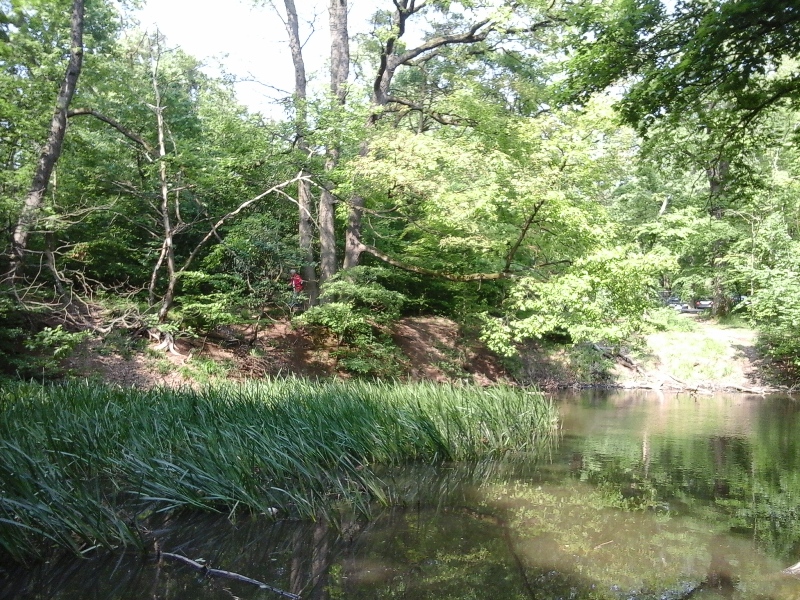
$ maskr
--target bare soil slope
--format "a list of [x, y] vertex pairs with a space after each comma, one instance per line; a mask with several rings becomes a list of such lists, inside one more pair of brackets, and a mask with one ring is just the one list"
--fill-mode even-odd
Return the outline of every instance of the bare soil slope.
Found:
[[[526, 384], [535, 384], [545, 389], [595, 386], [673, 390], [730, 391], [765, 393], [778, 389], [767, 384], [756, 348], [756, 333], [747, 328], [726, 326], [685, 314], [691, 321], [691, 331], [653, 333], [647, 337], [645, 349], [600, 357], [598, 345], [591, 353], [591, 364], [577, 366], [566, 347], [544, 350], [533, 345], [527, 347], [520, 358], [517, 376]], [[256, 331], [228, 331], [204, 338], [177, 341], [178, 355], [146, 348], [126, 352], [106, 341], [91, 341], [71, 358], [67, 366], [73, 375], [95, 378], [119, 385], [148, 388], [155, 386], [195, 386], [217, 379], [252, 379], [281, 374], [294, 374], [307, 377], [348, 376], [338, 370], [330, 341], [313, 338], [304, 330], [295, 328], [287, 321], [276, 321]], [[395, 327], [392, 337], [405, 356], [406, 379], [413, 380], [472, 382], [481, 385], [513, 379], [503, 367], [501, 361], [481, 345], [474, 336], [465, 334], [456, 323], [446, 318], [429, 316], [402, 319]]]
[[[254, 331], [226, 329], [204, 338], [178, 339], [175, 344], [178, 354], [153, 350], [155, 344], [133, 350], [106, 341], [94, 340], [83, 345], [68, 361], [66, 366], [72, 374], [81, 377], [91, 377], [114, 384], [145, 388], [162, 385], [171, 387], [194, 386], [216, 379], [256, 379], [273, 375], [293, 374], [305, 377], [348, 376], [338, 370], [332, 341], [313, 337], [308, 332], [294, 327], [287, 321], [275, 321]], [[400, 320], [393, 333], [393, 338], [406, 357], [407, 380], [453, 381], [470, 382], [482, 385], [508, 379], [498, 360], [477, 341], [464, 336], [455, 322], [441, 317], [414, 317]]]
[[683, 389], [713, 391], [734, 391], [764, 393], [776, 389], [769, 385], [756, 346], [757, 337], [755, 332], [750, 328], [720, 324], [713, 320], [687, 314], [684, 318], [692, 321], [692, 330], [654, 333], [646, 337], [647, 347], [642, 351], [631, 354], [632, 363], [620, 359], [612, 372], [618, 384], [623, 387], [642, 387], [658, 389]]

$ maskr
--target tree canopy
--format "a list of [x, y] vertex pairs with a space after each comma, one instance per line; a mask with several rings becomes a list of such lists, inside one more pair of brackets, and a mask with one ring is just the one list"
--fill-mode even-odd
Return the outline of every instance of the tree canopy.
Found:
[[800, 96], [800, 82], [797, 59], [800, 54], [800, 7], [788, 0], [773, 2], [746, 0], [680, 1], [671, 6], [658, 0], [616, 0], [609, 2], [581, 4], [570, 14], [576, 27], [577, 46], [570, 65], [570, 91], [573, 98], [583, 99], [612, 85], [622, 85], [621, 113], [629, 123], [643, 129], [667, 115], [678, 121], [687, 113], [704, 113], [716, 109], [734, 113], [737, 123], [747, 123], [771, 108], [782, 106], [796, 107]]
[[[577, 343], [625, 344], [652, 324], [665, 296], [713, 300], [718, 313], [738, 310], [755, 320], [776, 356], [798, 361], [792, 334], [798, 303], [797, 155], [799, 10], [790, 2], [721, 1], [665, 4], [652, 0], [606, 0], [594, 3], [399, 0], [377, 4], [368, 34], [349, 36], [346, 1], [330, 1], [331, 74], [315, 78], [305, 71], [302, 24], [309, 16], [293, 2], [265, 2], [261, 19], [284, 19], [295, 70], [295, 88], [282, 118], [266, 118], [239, 105], [228, 79], [208, 75], [197, 59], [174, 47], [159, 33], [126, 27], [114, 4], [93, 3], [85, 9], [81, 40], [66, 13], [66, 0], [40, 0], [3, 6], [0, 34], [11, 42], [0, 47], [0, 215], [8, 232], [0, 263], [5, 274], [0, 349], [8, 357], [26, 335], [15, 310], [55, 310], [76, 328], [130, 327], [170, 341], [175, 335], [194, 335], [226, 324], [258, 322], [264, 315], [292, 317], [293, 301], [285, 280], [290, 267], [303, 272], [309, 295], [304, 324], [333, 332], [363, 373], [381, 373], [393, 320], [411, 312], [441, 312], [481, 328], [486, 342], [500, 354], [513, 354], [526, 339], [551, 337]], [[63, 143], [46, 186], [34, 185], [51, 123], [57, 123]], [[58, 88], [71, 77], [75, 88], [68, 100]]]

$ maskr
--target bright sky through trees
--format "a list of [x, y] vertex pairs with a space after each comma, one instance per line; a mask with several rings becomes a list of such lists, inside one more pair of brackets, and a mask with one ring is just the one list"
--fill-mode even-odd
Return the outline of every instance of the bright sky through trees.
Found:
[[[143, 9], [137, 13], [142, 28], [152, 32], [157, 28], [165, 35], [172, 46], [180, 46], [184, 51], [205, 61], [211, 74], [230, 73], [239, 80], [235, 87], [240, 101], [252, 110], [277, 117], [281, 115], [281, 108], [275, 104], [275, 100], [286, 97], [293, 88], [293, 69], [284, 26], [268, 5], [256, 6], [250, 0], [227, 0], [222, 10], [220, 2], [213, 0], [149, 0]], [[329, 49], [327, 2], [323, 0], [304, 0], [297, 5], [301, 22], [301, 34], [309, 38], [303, 51], [312, 85], [328, 81], [327, 64]], [[375, 6], [369, 0], [351, 0], [351, 34], [364, 30], [366, 19]], [[275, 0], [276, 4], [283, 14], [283, 0]]]

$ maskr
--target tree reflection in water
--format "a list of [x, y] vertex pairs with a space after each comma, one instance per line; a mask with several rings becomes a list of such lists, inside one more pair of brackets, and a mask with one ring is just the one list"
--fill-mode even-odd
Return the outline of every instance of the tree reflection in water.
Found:
[[[800, 597], [800, 582], [779, 572], [800, 558], [800, 448], [797, 434], [800, 409], [788, 398], [672, 397], [628, 393], [569, 397], [562, 400], [563, 434], [544, 454], [471, 465], [413, 466], [386, 470], [381, 476], [392, 485], [395, 508], [375, 512], [369, 520], [352, 515], [306, 523], [250, 517], [169, 516], [151, 526], [163, 549], [206, 560], [209, 565], [247, 575], [310, 599], [446, 599], [655, 598], [663, 599], [698, 598], [786, 599]], [[125, 555], [43, 566], [24, 576], [8, 574], [0, 581], [0, 598], [74, 598], [196, 600], [225, 597], [250, 598], [278, 597], [236, 582], [207, 580], [180, 566]]]

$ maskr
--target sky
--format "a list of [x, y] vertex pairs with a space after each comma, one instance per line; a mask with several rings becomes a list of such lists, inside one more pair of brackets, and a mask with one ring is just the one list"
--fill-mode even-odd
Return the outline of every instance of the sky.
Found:
[[[220, 75], [219, 64], [227, 72], [242, 80], [235, 86], [238, 100], [253, 111], [259, 111], [268, 116], [280, 117], [281, 111], [274, 101], [291, 93], [294, 85], [293, 67], [283, 23], [269, 6], [254, 8], [252, 0], [149, 0], [143, 9], [135, 14], [140, 23], [141, 28], [151, 32], [158, 28], [171, 46], [179, 46], [188, 53], [204, 61], [209, 74]], [[297, 9], [300, 14], [301, 35], [310, 36], [303, 52], [309, 79], [316, 73], [318, 82], [326, 82], [328, 78], [327, 65], [329, 46], [327, 0], [296, 0]], [[366, 28], [366, 19], [375, 6], [374, 0], [351, 0], [350, 34]], [[276, 5], [283, 11], [283, 0], [274, 0]], [[306, 21], [314, 20], [313, 30]]]

